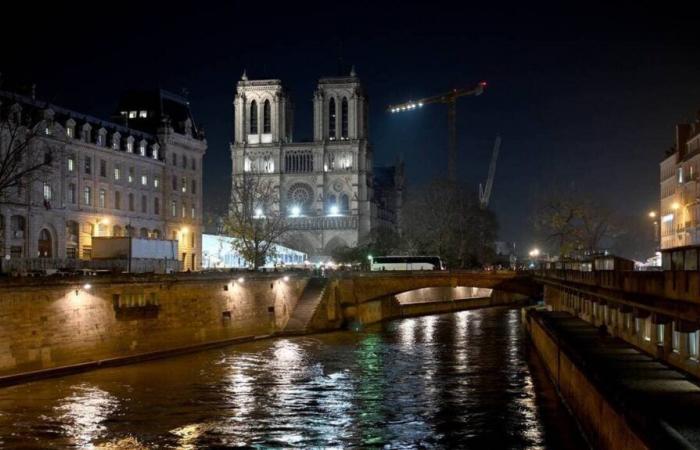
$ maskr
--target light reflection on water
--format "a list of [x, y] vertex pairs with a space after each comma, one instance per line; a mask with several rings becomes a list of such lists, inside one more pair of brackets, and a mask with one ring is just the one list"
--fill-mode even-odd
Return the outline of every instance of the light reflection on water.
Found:
[[93, 446], [115, 448], [151, 447], [193, 449], [210, 446], [307, 447], [404, 447], [441, 448], [447, 447], [544, 448], [556, 427], [543, 423], [538, 388], [528, 366], [518, 310], [490, 309], [399, 320], [367, 328], [360, 332], [343, 332], [304, 337], [261, 341], [182, 357], [33, 383], [0, 390], [0, 447], [33, 448], [48, 446], [82, 448]]

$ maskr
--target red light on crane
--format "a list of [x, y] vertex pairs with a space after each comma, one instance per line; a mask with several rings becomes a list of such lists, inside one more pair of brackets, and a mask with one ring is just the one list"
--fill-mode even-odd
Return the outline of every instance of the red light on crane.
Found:
[[488, 83], [486, 81], [482, 81], [478, 83], [480, 84], [479, 85], [483, 87], [486, 87]]

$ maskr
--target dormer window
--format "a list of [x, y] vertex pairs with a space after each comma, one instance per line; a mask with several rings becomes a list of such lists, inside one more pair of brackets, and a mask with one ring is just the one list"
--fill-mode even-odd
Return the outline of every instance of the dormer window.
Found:
[[82, 133], [81, 138], [83, 142], [91, 142], [91, 126], [89, 123], [85, 123], [82, 128]]
[[145, 156], [146, 156], [146, 148], [147, 144], [145, 140], [141, 140], [143, 141], [140, 141], [139, 148], [140, 155]]
[[159, 146], [157, 143], [152, 146], [152, 155], [153, 159], [158, 160], [159, 158]]
[[69, 126], [67, 123], [66, 130], [66, 135], [67, 137], [72, 139], [74, 136], [74, 126]]
[[133, 119], [131, 118], [136, 118], [137, 116], [137, 111], [129, 111], [128, 116], [128, 118]]
[[140, 110], [139, 113], [139, 118], [147, 118], [147, 111], [143, 110]]
[[120, 144], [121, 136], [119, 132], [115, 132], [112, 136], [112, 149], [119, 150], [120, 148]]
[[106, 142], [106, 135], [107, 131], [103, 128], [98, 129], [98, 134], [96, 144], [99, 146], [105, 146]]
[[127, 152], [129, 153], [133, 153], [134, 151], [134, 138], [131, 136], [130, 135], [127, 139], [127, 146], [126, 144]]

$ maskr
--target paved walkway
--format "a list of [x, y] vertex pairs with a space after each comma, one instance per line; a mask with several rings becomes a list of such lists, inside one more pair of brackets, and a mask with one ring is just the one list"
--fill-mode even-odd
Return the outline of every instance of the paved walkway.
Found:
[[592, 325], [567, 313], [555, 312], [542, 312], [541, 316], [546, 324], [559, 338], [561, 347], [617, 409], [622, 412], [633, 429], [654, 448], [700, 448], [700, 387], [691, 377], [654, 359], [622, 340], [608, 335], [604, 336]]

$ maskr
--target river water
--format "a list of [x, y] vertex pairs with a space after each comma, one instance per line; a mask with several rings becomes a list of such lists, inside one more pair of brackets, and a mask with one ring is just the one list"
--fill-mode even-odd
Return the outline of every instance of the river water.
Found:
[[270, 447], [453, 448], [585, 448], [577, 430], [559, 401], [523, 334], [517, 309], [496, 308], [396, 320], [371, 326], [356, 332], [347, 331], [303, 337], [270, 339], [163, 360], [98, 371], [0, 389], [0, 448], [222, 448], [236, 446]]

